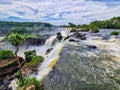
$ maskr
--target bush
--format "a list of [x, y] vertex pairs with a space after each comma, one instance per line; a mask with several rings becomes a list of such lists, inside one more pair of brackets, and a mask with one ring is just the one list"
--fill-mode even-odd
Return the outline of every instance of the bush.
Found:
[[30, 62], [26, 63], [24, 63], [26, 64], [22, 67], [25, 68], [29, 66], [33, 67], [34, 66], [35, 66], [44, 60], [45, 59], [41, 56], [32, 56], [32, 58]]
[[115, 31], [111, 32], [111, 35], [119, 35], [119, 32]]
[[18, 83], [19, 88], [20, 87], [24, 87], [24, 90], [26, 90], [26, 87], [31, 85], [35, 85], [35, 90], [43, 90], [43, 87], [41, 86], [39, 81], [35, 78], [33, 78], [25, 77], [24, 80], [24, 84], [23, 86], [21, 79]]
[[50, 53], [53, 49], [54, 48], [50, 48], [46, 50], [46, 54]]
[[62, 40], [63, 37], [62, 36], [60, 32], [57, 33], [57, 38], [59, 41]]
[[34, 50], [30, 51], [27, 51], [23, 54], [25, 54], [25, 59], [28, 61], [32, 60], [32, 56], [35, 56], [36, 55], [36, 51]]
[[13, 51], [9, 50], [0, 50], [0, 60], [1, 60], [14, 57]]

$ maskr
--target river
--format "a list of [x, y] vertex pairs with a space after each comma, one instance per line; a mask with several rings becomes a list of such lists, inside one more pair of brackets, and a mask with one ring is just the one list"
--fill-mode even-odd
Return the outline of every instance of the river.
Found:
[[[38, 56], [42, 54], [45, 58], [44, 62], [38, 67], [38, 71], [37, 74], [32, 73], [34, 74], [30, 75], [30, 77], [35, 77], [39, 80], [43, 82], [44, 88], [46, 90], [120, 90], [120, 64], [119, 66], [120, 60], [120, 40], [119, 36], [117, 37], [107, 35], [111, 32], [105, 30], [105, 34], [103, 31], [97, 34], [86, 33], [87, 35], [86, 34], [87, 39], [85, 40], [81, 40], [78, 42], [69, 42], [69, 40], [64, 40], [64, 38], [68, 36], [70, 34], [68, 30], [62, 30], [61, 32], [64, 37], [62, 41], [60, 42], [56, 42], [56, 44], [52, 46], [52, 42], [54, 42], [56, 35], [51, 36], [50, 38], [46, 40], [45, 44], [42, 46], [37, 47], [36, 51], [37, 51]], [[47, 49], [52, 47], [53, 49], [47, 56], [45, 53]], [[11, 86], [15, 87], [15, 79], [11, 84]], [[96, 46], [96, 48], [90, 48], [87, 46]]]

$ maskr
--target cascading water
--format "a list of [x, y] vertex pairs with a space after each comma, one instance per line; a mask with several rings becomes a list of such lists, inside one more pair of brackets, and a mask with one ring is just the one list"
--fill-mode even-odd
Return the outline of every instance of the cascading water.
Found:
[[[120, 90], [120, 64], [119, 66], [120, 60], [120, 41], [117, 39], [104, 40], [98, 39], [100, 40], [95, 39], [91, 40], [91, 39], [77, 43], [73, 44], [74, 43], [68, 43], [66, 47], [64, 47], [60, 58], [53, 70], [46, 76], [43, 80], [44, 89], [47, 90]], [[97, 49], [88, 48], [86, 45], [96, 45], [97, 47]]]
[[[32, 74], [31, 77], [35, 77], [39, 80], [43, 82], [44, 88], [46, 90], [120, 90], [120, 64], [119, 66], [120, 60], [120, 43], [119, 39], [114, 39], [104, 40], [103, 41], [101, 37], [89, 37], [90, 39], [78, 42], [72, 42], [64, 41], [64, 37], [63, 40], [60, 42], [55, 44], [55, 46], [52, 46], [52, 44], [56, 37], [56, 35], [52, 36], [47, 40], [46, 41], [45, 45], [44, 45], [46, 49], [43, 50], [45, 53], [48, 48], [53, 47], [53, 50], [47, 55], [44, 54], [45, 59], [43, 63], [38, 67], [38, 73], [36, 74]], [[68, 35], [69, 31], [70, 30], [65, 30], [67, 31], [62, 31], [62, 36], [66, 37]], [[90, 45], [95, 45], [97, 48], [98, 49], [86, 47]], [[13, 82], [13, 86], [15, 83], [16, 82]], [[60, 54], [61, 52], [61, 56]]]
[[[35, 74], [30, 75], [30, 77], [35, 77], [39, 80], [41, 81], [52, 69], [56, 63], [60, 56], [60, 54], [62, 51], [63, 45], [64, 47], [64, 41], [65, 43], [64, 38], [62, 39], [64, 40], [60, 40], [62, 41], [58, 43], [57, 42], [55, 46], [52, 46], [52, 42], [55, 40], [56, 36], [57, 35], [54, 35], [52, 36], [48, 39], [46, 40], [45, 45], [39, 47], [35, 47], [38, 49], [33, 48], [37, 51], [37, 55], [41, 55], [44, 56], [45, 59], [43, 63], [38, 67], [38, 71], [37, 75]], [[16, 90], [17, 86], [16, 81], [18, 80], [13, 80], [9, 86], [12, 87], [13, 90]], [[66, 29], [68, 30], [61, 31], [63, 37], [64, 37], [66, 37], [70, 31], [70, 29]], [[46, 50], [49, 48], [53, 47], [54, 47], [52, 51], [47, 55], [45, 55]], [[39, 51], [42, 52], [44, 53], [39, 53]], [[31, 48], [30, 49], [31, 51]]]
[[[45, 59], [43, 63], [39, 66], [38, 70], [38, 74], [36, 75], [35, 75], [37, 79], [41, 81], [52, 69], [55, 65], [60, 56], [60, 54], [62, 51], [63, 45], [64, 47], [64, 41], [65, 43], [64, 38], [60, 41], [62, 42], [57, 43], [54, 47], [52, 51], [49, 53], [47, 57], [45, 57]], [[46, 41], [45, 45], [50, 46], [55, 38], [56, 38], [56, 35], [53, 36], [47, 40]], [[66, 29], [68, 30], [61, 31], [63, 37], [67, 37], [67, 36], [70, 31], [70, 29]], [[32, 76], [34, 76], [33, 74]]]

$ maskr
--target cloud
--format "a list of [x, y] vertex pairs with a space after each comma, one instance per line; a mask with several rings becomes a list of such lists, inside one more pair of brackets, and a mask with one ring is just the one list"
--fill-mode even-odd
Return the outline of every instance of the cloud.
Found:
[[[16, 17], [20, 19], [18, 20], [37, 21], [44, 22], [48, 22], [56, 25], [67, 24], [68, 22], [72, 22], [78, 24], [88, 23], [94, 20], [101, 20], [108, 19], [114, 16], [119, 16], [120, 14], [120, 4], [118, 4], [120, 2], [119, 0], [118, 3], [115, 3], [118, 1], [112, 1], [112, 3], [109, 1], [104, 2], [105, 0], [104, 1], [96, 0], [18, 0], [1, 0], [0, 3], [0, 18], [3, 19], [8, 20], [10, 19], [11, 21], [10, 17]], [[113, 2], [113, 6], [112, 4]]]

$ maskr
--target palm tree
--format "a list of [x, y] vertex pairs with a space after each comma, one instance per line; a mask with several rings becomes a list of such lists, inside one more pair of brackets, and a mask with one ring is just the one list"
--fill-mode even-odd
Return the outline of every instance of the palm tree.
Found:
[[22, 73], [21, 66], [21, 62], [20, 64], [19, 58], [17, 54], [19, 50], [19, 45], [24, 42], [24, 38], [25, 40], [24, 35], [17, 33], [12, 33], [8, 35], [7, 39], [12, 45], [16, 47], [15, 55], [18, 61], [18, 63], [20, 70], [20, 74], [22, 82], [23, 85], [24, 83]]

